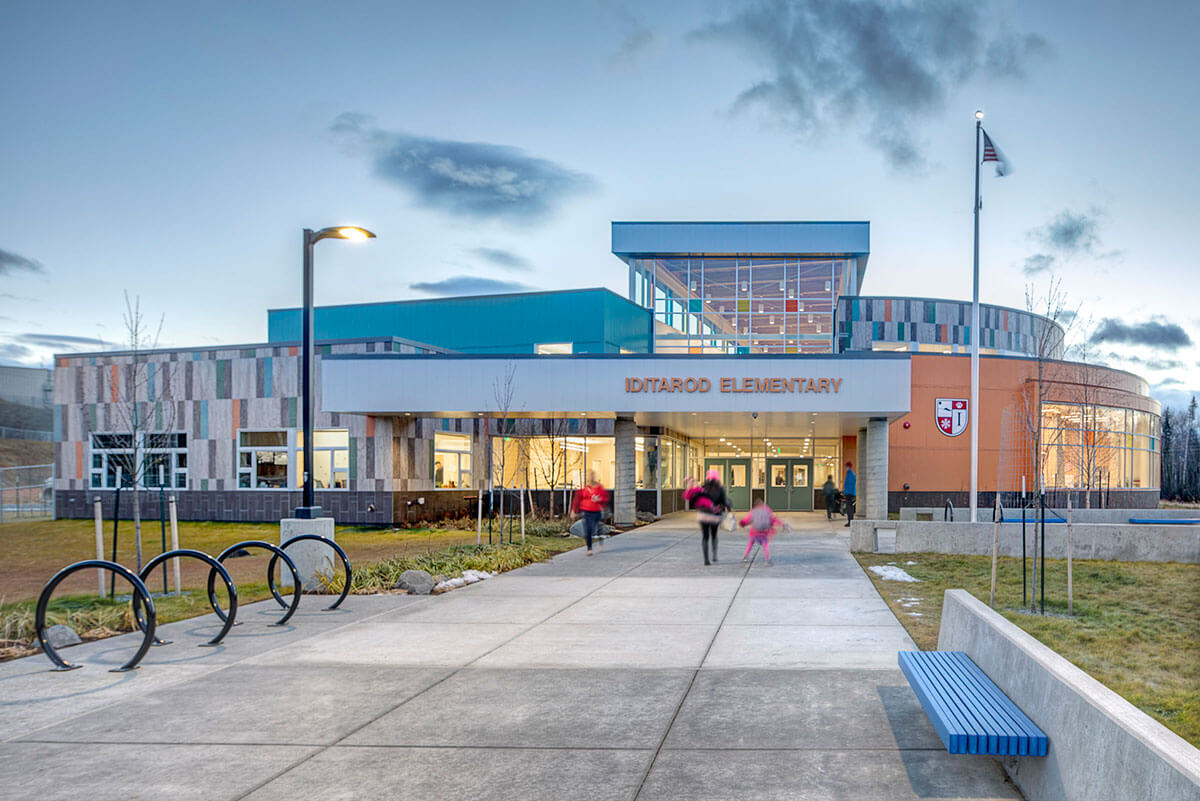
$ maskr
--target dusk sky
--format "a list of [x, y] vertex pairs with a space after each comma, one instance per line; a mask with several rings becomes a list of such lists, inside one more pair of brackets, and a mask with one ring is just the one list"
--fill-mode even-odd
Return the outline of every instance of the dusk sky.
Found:
[[1200, 388], [1200, 281], [1196, 267], [1200, 55], [1195, 46], [1200, 7], [1192, 3], [805, 0], [770, 2], [245, 3], [8, 2], [0, 26], [3, 123], [0, 127], [0, 359], [43, 366], [51, 354], [121, 343], [124, 290], [153, 318], [164, 314], [163, 347], [256, 342], [266, 339], [266, 309], [300, 304], [300, 230], [345, 223], [367, 226], [380, 237], [366, 244], [326, 241], [317, 248], [317, 303], [351, 303], [487, 291], [602, 286], [626, 294], [626, 267], [608, 251], [611, 220], [869, 220], [873, 247], [863, 293], [970, 298], [974, 109], [1016, 170], [1002, 179], [983, 166], [982, 300], [1023, 308], [1027, 281], [1040, 291], [1057, 275], [1080, 315], [1075, 338], [1092, 340], [1101, 360], [1147, 377], [1159, 399], [1176, 404]]

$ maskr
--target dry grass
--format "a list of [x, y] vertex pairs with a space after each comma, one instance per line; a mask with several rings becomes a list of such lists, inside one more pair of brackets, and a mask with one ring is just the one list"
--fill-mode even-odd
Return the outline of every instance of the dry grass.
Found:
[[[422, 568], [447, 577], [460, 575], [463, 569], [508, 570], [579, 546], [580, 540], [550, 533], [563, 527], [556, 522], [538, 528], [545, 536], [529, 535], [527, 545], [488, 546], [485, 528], [482, 549], [476, 549], [474, 530], [396, 529], [337, 527], [337, 539], [355, 566], [354, 592], [389, 590], [403, 568]], [[63, 520], [0, 524], [0, 598], [0, 661], [32, 653], [34, 605], [42, 586], [56, 571], [73, 562], [95, 557], [94, 525], [91, 521]], [[129, 602], [96, 597], [96, 571], [85, 570], [63, 582], [49, 608], [48, 621], [71, 626], [85, 641], [132, 630], [133, 622]], [[233, 543], [244, 540], [279, 541], [279, 524], [180, 523], [180, 546], [215, 555]], [[202, 561], [181, 559], [184, 594], [155, 598], [158, 622], [165, 623], [210, 613], [204, 590], [209, 568]], [[269, 552], [252, 550], [253, 558], [229, 559], [226, 564], [238, 588], [239, 602], [245, 604], [270, 597], [264, 574]], [[121, 523], [117, 561], [133, 566], [132, 523]], [[149, 559], [161, 552], [158, 521], [143, 526], [144, 559]], [[161, 574], [157, 569], [147, 582], [152, 591], [162, 591]], [[105, 528], [105, 558], [111, 557], [111, 528]], [[343, 578], [339, 568], [331, 587], [339, 592]], [[228, 606], [223, 586], [218, 582], [218, 599]], [[123, 582], [117, 584], [117, 593], [129, 593]]]
[[[1045, 616], [1030, 613], [1022, 606], [1021, 560], [1008, 558], [999, 560], [996, 608], [1001, 614], [1192, 743], [1200, 748], [1200, 565], [1074, 561], [1074, 617], [1066, 616], [1066, 566], [1064, 560], [1047, 560]], [[923, 554], [854, 554], [862, 566], [896, 564], [921, 581], [917, 583], [886, 581], [868, 571], [870, 578], [917, 644], [924, 649], [936, 649], [944, 590], [962, 587], [986, 602], [990, 585], [990, 557]]]

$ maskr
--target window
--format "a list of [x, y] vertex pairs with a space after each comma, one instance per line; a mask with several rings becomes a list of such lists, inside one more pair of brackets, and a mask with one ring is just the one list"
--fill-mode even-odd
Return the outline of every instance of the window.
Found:
[[[135, 434], [96, 433], [91, 436], [90, 487], [116, 489], [119, 480], [122, 488], [132, 488], [137, 483], [138, 488], [186, 488], [188, 471], [187, 434], [179, 432], [139, 432]], [[141, 465], [136, 467], [134, 459], [141, 457]]]
[[569, 354], [573, 353], [573, 343], [567, 342], [565, 343], [541, 343], [535, 345], [535, 351], [537, 355], [558, 354]]
[[288, 461], [289, 453], [287, 431], [243, 431], [239, 433], [238, 464], [238, 487], [257, 489], [287, 489], [289, 485], [288, 476]]
[[471, 484], [471, 436], [463, 434], [435, 432], [434, 451], [434, 487], [439, 488], [469, 488]]
[[[313, 453], [314, 464], [313, 473], [314, 485], [316, 489], [347, 489], [349, 468], [349, 437], [347, 429], [314, 430]], [[297, 482], [302, 484], [305, 468], [303, 455], [304, 443], [303, 431], [297, 432], [296, 445]]]

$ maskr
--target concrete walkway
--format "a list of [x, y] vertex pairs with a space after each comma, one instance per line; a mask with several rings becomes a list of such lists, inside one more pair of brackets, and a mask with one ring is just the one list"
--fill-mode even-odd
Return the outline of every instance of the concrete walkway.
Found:
[[155, 649], [134, 674], [108, 674], [137, 644], [129, 635], [66, 650], [66, 658], [88, 664], [84, 670], [54, 674], [41, 654], [0, 666], [0, 799], [359, 799], [817, 799], [1020, 798], [993, 759], [947, 755], [896, 665], [896, 651], [915, 647], [849, 553], [847, 531], [815, 515], [792, 516], [795, 533], [775, 538], [772, 566], [742, 563], [743, 534], [723, 534], [720, 564], [705, 568], [693, 519], [681, 514], [609, 541], [602, 554], [587, 559], [581, 550], [441, 596], [350, 596], [345, 611], [323, 612], [309, 595], [287, 628], [266, 627], [279, 613], [274, 604], [252, 604], [223, 648], [196, 648], [214, 629], [212, 616], [162, 627], [175, 644]]

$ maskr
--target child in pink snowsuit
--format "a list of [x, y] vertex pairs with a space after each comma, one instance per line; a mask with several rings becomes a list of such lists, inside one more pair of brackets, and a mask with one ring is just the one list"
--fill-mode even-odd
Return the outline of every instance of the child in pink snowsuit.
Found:
[[763, 501], [759, 501], [750, 513], [740, 521], [740, 525], [749, 526], [747, 547], [743, 557], [743, 562], [747, 560], [753, 547], [757, 542], [762, 548], [766, 563], [771, 565], [769, 550], [770, 539], [775, 532], [777, 526], [783, 525], [781, 521], [775, 516], [772, 509]]

